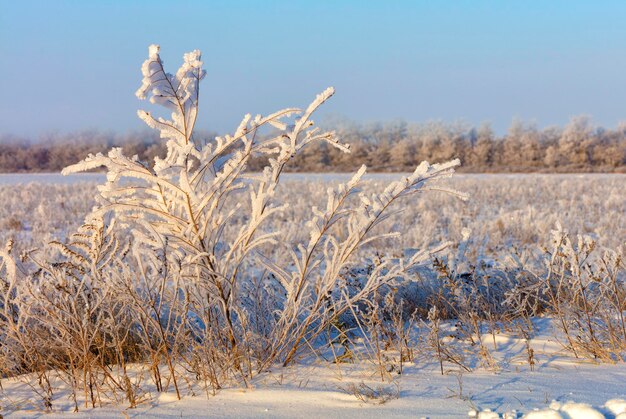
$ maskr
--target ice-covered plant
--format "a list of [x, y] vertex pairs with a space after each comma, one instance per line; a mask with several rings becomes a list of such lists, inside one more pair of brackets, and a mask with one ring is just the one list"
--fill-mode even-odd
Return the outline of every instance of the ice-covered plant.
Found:
[[626, 359], [626, 320], [624, 313], [626, 306], [626, 283], [625, 285], [623, 254], [621, 250], [600, 249], [592, 236], [578, 235], [575, 240], [558, 222], [551, 234], [551, 246], [544, 249], [543, 262], [544, 268], [537, 273], [535, 269], [527, 268], [519, 271], [515, 286], [511, 288], [504, 303], [509, 307], [514, 317], [526, 318], [526, 322], [530, 325], [530, 315], [548, 314], [552, 316], [562, 336], [563, 344], [576, 357], [587, 357], [610, 362]]
[[[359, 291], [350, 296], [343, 287], [343, 276], [353, 263], [356, 250], [374, 240], [391, 234], [377, 232], [376, 227], [386, 219], [390, 206], [407, 195], [430, 188], [424, 186], [428, 181], [450, 175], [458, 161], [432, 166], [424, 162], [409, 176], [391, 184], [382, 193], [363, 197], [355, 204], [349, 200], [365, 171], [365, 166], [345, 185], [329, 192], [325, 210], [313, 210], [315, 216], [309, 221], [310, 237], [307, 243], [292, 245], [291, 264], [283, 267], [263, 255], [263, 246], [273, 246], [281, 232], [263, 230], [263, 223], [288, 205], [273, 200], [281, 173], [289, 160], [312, 142], [324, 141], [346, 152], [350, 149], [338, 140], [333, 132], [323, 132], [313, 126], [311, 117], [315, 110], [334, 94], [333, 88], [326, 89], [305, 109], [288, 108], [266, 116], [246, 115], [234, 133], [205, 143], [193, 136], [199, 101], [199, 84], [205, 75], [198, 50], [185, 55], [183, 64], [175, 75], [165, 73], [158, 46], [152, 45], [142, 69], [144, 80], [136, 95], [173, 111], [169, 120], [141, 110], [138, 115], [167, 141], [167, 155], [150, 165], [122, 154], [120, 149], [113, 149], [106, 155], [98, 154], [64, 170], [66, 174], [102, 166], [107, 168], [107, 183], [100, 188], [99, 206], [90, 217], [111, 215], [131, 232], [136, 255], [167, 254], [163, 269], [171, 274], [162, 276], [168, 285], [175, 284], [170, 299], [187, 301], [179, 322], [188, 323], [188, 332], [203, 346], [227, 355], [229, 364], [245, 378], [253, 369], [253, 361], [265, 365], [278, 359], [285, 364], [291, 362], [303, 343], [312, 341], [339, 315], [370, 294], [380, 286], [403, 275], [407, 268], [425, 261], [431, 252], [419, 252], [407, 261], [385, 260], [365, 277]], [[263, 274], [260, 267], [272, 273], [284, 298], [277, 300], [277, 306], [262, 314], [270, 328], [261, 333], [259, 315], [249, 303], [251, 287], [255, 277]], [[245, 168], [250, 159], [264, 155], [268, 162], [262, 173], [248, 173]], [[141, 266], [149, 256], [139, 256], [137, 264]], [[233, 217], [239, 221], [237, 230], [231, 228]]]
[[625, 291], [623, 278], [619, 279], [619, 272], [623, 267], [622, 257], [617, 251], [605, 250], [602, 255], [597, 255], [597, 244], [590, 236], [578, 235], [575, 242], [558, 222], [556, 228], [552, 233], [552, 245], [548, 267], [548, 274], [543, 283], [543, 293], [551, 309], [556, 313], [562, 330], [568, 340], [569, 347], [576, 355], [585, 354], [592, 357], [607, 360], [624, 359], [626, 328], [624, 318], [624, 297]]
[[[153, 44], [142, 67], [143, 81], [136, 95], [171, 111], [169, 118], [139, 110], [138, 116], [158, 132], [167, 144], [167, 154], [147, 163], [124, 155], [119, 147], [93, 156], [63, 170], [64, 175], [105, 166], [108, 180], [98, 188], [97, 204], [81, 229], [67, 243], [53, 242], [37, 256], [29, 256], [30, 270], [20, 290], [6, 294], [3, 310], [7, 311], [7, 294], [21, 297], [19, 319], [30, 324], [13, 328], [12, 335], [16, 340], [22, 327], [31, 327], [39, 347], [54, 346], [41, 365], [65, 370], [74, 390], [83, 390], [85, 401], [95, 405], [104, 384], [122, 394], [134, 405], [136, 390], [126, 372], [126, 362], [142, 359], [160, 392], [171, 384], [180, 398], [180, 370], [191, 371], [210, 390], [233, 378], [247, 384], [253, 374], [276, 362], [287, 365], [306, 349], [317, 346], [337, 319], [371, 297], [381, 287], [410, 275], [411, 269], [428, 260], [432, 253], [447, 247], [448, 243], [398, 259], [384, 254], [371, 269], [360, 269], [360, 255], [373, 240], [399, 236], [383, 227], [395, 203], [419, 192], [440, 188], [430, 182], [451, 175], [459, 160], [439, 165], [420, 164], [413, 173], [389, 184], [382, 192], [366, 195], [357, 191], [366, 170], [363, 166], [348, 183], [329, 189], [324, 209], [311, 205], [308, 239], [301, 243], [284, 243], [280, 231], [273, 230], [269, 221], [288, 207], [275, 196], [281, 176], [288, 162], [310, 144], [321, 141], [348, 153], [350, 148], [338, 140], [334, 132], [320, 131], [311, 120], [313, 113], [335, 93], [331, 87], [325, 90], [305, 109], [289, 108], [267, 115], [245, 116], [234, 133], [213, 139], [196, 138], [194, 128], [198, 114], [200, 81], [205, 77], [199, 50], [187, 53], [177, 74], [166, 73], [157, 46]], [[4, 283], [13, 286], [15, 266], [13, 256], [1, 252]], [[252, 158], [268, 162], [259, 174], [246, 169]], [[118, 365], [121, 379], [112, 374], [108, 365]], [[27, 344], [17, 345], [27, 352]]]

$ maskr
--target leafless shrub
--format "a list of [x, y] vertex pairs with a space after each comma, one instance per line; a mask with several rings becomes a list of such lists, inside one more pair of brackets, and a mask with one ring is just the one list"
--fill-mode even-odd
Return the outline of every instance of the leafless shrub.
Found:
[[[47, 375], [52, 369], [60, 374], [71, 389], [74, 405], [101, 406], [107, 399], [123, 397], [131, 407], [138, 404], [142, 371], [131, 377], [127, 365], [137, 361], [150, 377], [158, 391], [172, 391], [181, 398], [190, 373], [209, 395], [226, 383], [249, 385], [253, 376], [278, 362], [286, 366], [324, 341], [327, 331], [338, 328], [340, 318], [371, 299], [378, 290], [401, 279], [416, 267], [425, 264], [433, 253], [449, 247], [448, 241], [400, 259], [385, 255], [370, 270], [355, 270], [371, 242], [398, 237], [383, 226], [392, 207], [401, 200], [435, 188], [462, 197], [465, 195], [432, 182], [452, 175], [459, 160], [439, 165], [420, 164], [413, 173], [388, 184], [381, 193], [359, 194], [358, 187], [365, 172], [364, 166], [347, 182], [329, 190], [324, 208], [313, 207], [305, 239], [283, 246], [285, 258], [266, 251], [280, 245], [280, 232], [267, 227], [267, 221], [286, 211], [287, 204], [275, 199], [280, 177], [287, 163], [311, 143], [323, 142], [346, 152], [350, 150], [331, 133], [314, 128], [311, 116], [335, 92], [331, 87], [323, 92], [304, 110], [290, 108], [265, 116], [246, 115], [234, 133], [206, 143], [193, 136], [198, 109], [199, 85], [204, 76], [199, 50], [184, 55], [184, 63], [175, 75], [166, 73], [155, 44], [142, 68], [144, 80], [136, 95], [173, 111], [169, 120], [141, 110], [138, 115], [166, 141], [167, 154], [152, 165], [125, 156], [118, 147], [106, 154], [89, 155], [84, 161], [64, 169], [65, 174], [106, 167], [108, 181], [98, 188], [97, 205], [76, 233], [64, 241], [54, 241], [17, 259], [9, 247], [0, 254], [0, 276], [3, 286], [0, 326], [2, 337], [2, 365], [8, 375], [36, 372], [47, 409], [54, 390]], [[260, 174], [250, 174], [245, 169], [253, 157], [265, 156], [267, 165]], [[367, 397], [386, 401], [390, 394], [373, 389]], [[349, 275], [354, 286], [346, 287]]]
[[352, 395], [362, 402], [372, 404], [384, 404], [391, 400], [398, 399], [400, 396], [400, 384], [397, 382], [390, 386], [383, 386], [379, 385], [375, 387], [371, 387], [362, 382], [358, 384], [351, 383], [343, 387], [338, 387], [343, 391], [348, 394]]

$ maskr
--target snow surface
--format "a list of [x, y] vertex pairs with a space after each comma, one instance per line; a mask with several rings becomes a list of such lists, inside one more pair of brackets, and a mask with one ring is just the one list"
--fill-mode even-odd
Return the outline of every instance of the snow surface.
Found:
[[[137, 408], [131, 409], [111, 402], [100, 408], [83, 409], [78, 413], [72, 413], [72, 403], [69, 391], [54, 394], [52, 413], [44, 413], [40, 400], [24, 377], [2, 380], [3, 389], [0, 393], [0, 414], [6, 417], [89, 417], [93, 418], [124, 417], [151, 417], [322, 418], [439, 417], [515, 418], [519, 417], [540, 418], [626, 418], [626, 364], [598, 364], [573, 358], [565, 352], [554, 337], [551, 323], [544, 318], [536, 322], [540, 332], [530, 343], [535, 350], [537, 364], [534, 371], [530, 371], [525, 355], [524, 342], [506, 334], [498, 335], [493, 353], [500, 367], [496, 372], [477, 367], [472, 373], [461, 373], [447, 364], [444, 376], [439, 373], [439, 366], [429, 354], [418, 354], [414, 363], [404, 363], [402, 375], [392, 373], [381, 383], [380, 371], [371, 360], [363, 358], [352, 364], [334, 364], [323, 359], [305, 360], [291, 367], [283, 368], [278, 366], [256, 377], [249, 389], [229, 388], [208, 396], [199, 389], [189, 385], [182, 400], [177, 400], [173, 393], [147, 393]], [[373, 388], [381, 387], [392, 392], [399, 389], [399, 397], [382, 404], [361, 402], [350, 392], [350, 385], [364, 383]]]

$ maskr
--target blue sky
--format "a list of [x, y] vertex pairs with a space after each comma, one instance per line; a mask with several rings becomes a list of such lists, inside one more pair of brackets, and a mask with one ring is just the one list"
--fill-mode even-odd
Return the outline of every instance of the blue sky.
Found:
[[572, 115], [589, 114], [598, 125], [613, 127], [626, 116], [626, 2], [616, 1], [324, 1], [61, 1], [0, 0], [0, 132], [26, 136], [94, 128], [122, 132], [144, 128], [135, 111], [146, 106], [133, 96], [141, 80], [140, 68], [150, 43], [160, 43], [166, 67], [175, 72], [185, 51], [201, 48], [208, 75], [203, 83], [199, 128], [230, 132], [245, 113], [266, 113], [288, 106], [304, 106], [320, 91], [331, 85], [337, 88], [337, 95], [321, 113], [321, 118], [331, 115], [362, 122], [401, 119], [418, 122], [433, 119], [473, 123], [490, 122], [498, 132], [504, 132], [514, 117], [541, 125], [565, 124]]

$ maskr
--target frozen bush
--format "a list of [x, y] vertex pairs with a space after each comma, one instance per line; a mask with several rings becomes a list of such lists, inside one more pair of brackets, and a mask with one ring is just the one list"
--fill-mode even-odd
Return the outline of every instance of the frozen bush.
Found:
[[[62, 371], [72, 388], [76, 410], [81, 398], [93, 406], [100, 404], [102, 392], [122, 393], [132, 406], [136, 401], [137, 383], [133, 383], [126, 370], [127, 363], [141, 360], [160, 392], [172, 387], [181, 398], [181, 370], [191, 371], [209, 392], [234, 379], [247, 385], [254, 374], [277, 362], [287, 365], [321, 342], [336, 318], [372, 296], [381, 286], [397, 281], [450, 243], [444, 242], [431, 249], [422, 249], [403, 259], [382, 254], [374, 268], [361, 272], [354, 293], [346, 290], [346, 274], [357, 265], [373, 241], [398, 237], [383, 226], [396, 202], [427, 190], [442, 190], [463, 198], [462, 194], [432, 182], [451, 175], [460, 161], [431, 165], [423, 161], [414, 172], [388, 184], [380, 193], [358, 193], [364, 166], [346, 183], [328, 190], [326, 202], [322, 208], [312, 206], [307, 236], [301, 241], [284, 245], [281, 231], [268, 227], [268, 220], [281, 215], [289, 206], [275, 197], [285, 165], [310, 144], [324, 142], [346, 153], [350, 149], [332, 133], [315, 128], [311, 115], [335, 93], [332, 87], [323, 91], [306, 109], [288, 108], [266, 116], [245, 116], [235, 132], [208, 142], [194, 137], [201, 80], [205, 77], [199, 50], [187, 53], [177, 74], [166, 73], [155, 44], [142, 67], [143, 80], [137, 96], [172, 111], [169, 119], [139, 110], [138, 116], [158, 132], [168, 148], [166, 156], [149, 163], [125, 156], [119, 148], [87, 157], [84, 161], [63, 170], [64, 175], [105, 166], [107, 182], [98, 188], [97, 204], [81, 228], [64, 242], [53, 241], [39, 251], [23, 254], [23, 264], [8, 250], [1, 254], [4, 290], [0, 331], [3, 337], [2, 364], [6, 374], [37, 371], [44, 403], [49, 404], [53, 390], [46, 376], [48, 369]], [[268, 163], [261, 173], [250, 173], [245, 169], [252, 158], [263, 157]], [[281, 245], [287, 257], [276, 258], [272, 248]]]

